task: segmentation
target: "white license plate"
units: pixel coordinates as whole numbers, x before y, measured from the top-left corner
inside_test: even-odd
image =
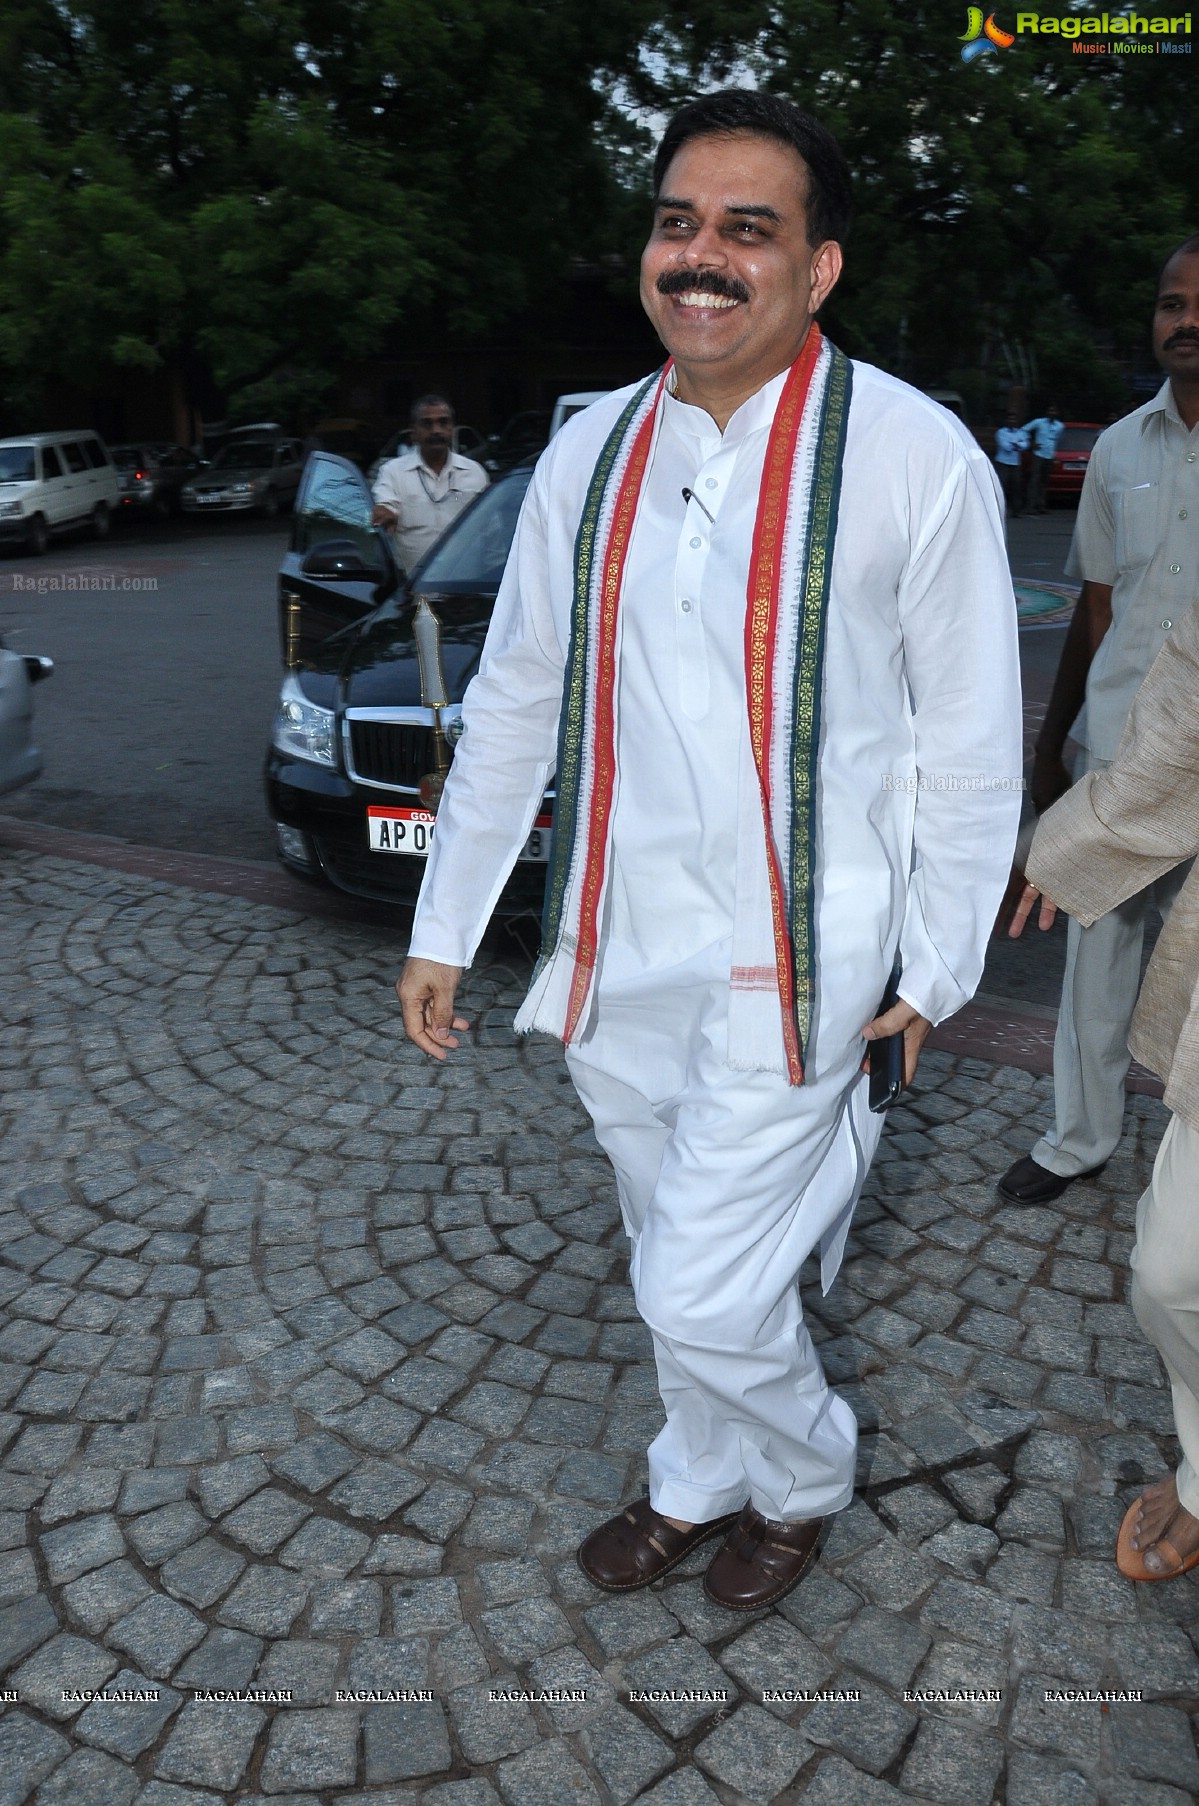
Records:
[[[1071,472],[1085,472],[1087,468],[1086,462],[1065,462],[1062,467],[1064,471]]]
[[[372,851],[428,857],[436,825],[433,812],[417,807],[369,806],[367,813],[369,844]],[[551,816],[538,816],[518,858],[522,862],[546,863],[549,857]]]
[[[196,496],[196,500],[203,504],[211,504],[223,502],[226,499],[224,493],[203,493]]]

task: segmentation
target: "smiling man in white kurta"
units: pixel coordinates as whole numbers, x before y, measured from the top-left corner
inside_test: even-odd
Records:
[[[850,1408],[830,1393],[802,1319],[796,1276],[814,1248],[830,1285],[879,1131],[860,1069],[867,1039],[903,1029],[909,1078],[926,1031],[972,995],[1008,868],[1018,812],[1021,753],[1015,615],[996,486],[987,458],[946,411],[867,365],[851,366],[821,338],[813,317],[838,277],[849,190],[840,152],[815,122],[773,98],[734,92],[695,103],[672,123],[658,160],[656,224],[643,263],[643,301],[674,361],[665,378],[597,402],[554,439],[530,486],[443,803],[400,992],[408,1034],[435,1058],[457,1045],[453,997],[553,771],[559,771],[559,870],[551,875],[545,953],[517,1025],[562,1033],[572,1076],[616,1171],[638,1307],[652,1333],[667,1424],[650,1449],[650,1494],[603,1527],[579,1551],[585,1573],[612,1592],[649,1584],[715,1531],[733,1527],[707,1573],[709,1594],[734,1609],[756,1609],[789,1591],[813,1559],[822,1520],[852,1497],[856,1428]],[[769,650],[791,651],[786,613],[762,615],[776,636],[760,665],[753,629],[763,598],[801,592],[798,658],[779,681]],[[901,1003],[874,1016],[897,956]],[[798,425],[784,461],[778,448],[789,411]]]

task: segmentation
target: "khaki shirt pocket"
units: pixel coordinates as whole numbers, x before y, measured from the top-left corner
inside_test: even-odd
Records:
[[[1127,489],[1118,495],[1116,511],[1115,560],[1118,573],[1138,569],[1149,562],[1161,539],[1159,518],[1160,488],[1156,485]]]

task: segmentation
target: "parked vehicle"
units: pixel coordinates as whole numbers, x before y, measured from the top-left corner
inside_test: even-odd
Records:
[[[454,429],[453,448],[460,455],[486,464],[485,453],[489,443],[477,429],[467,424],[457,424]],[[404,452],[410,446],[410,427],[406,426],[393,432],[366,468],[368,481],[373,483],[384,463]],[[330,444],[318,427],[315,431],[325,439],[326,449],[337,450],[336,444]]]
[[[511,417],[499,433],[490,436],[479,459],[493,477],[512,468],[541,453],[548,441],[552,416],[551,410],[526,410]]]
[[[575,414],[582,411],[608,394],[609,390],[600,391],[582,391],[563,394],[557,398],[552,412],[549,431],[549,438],[553,438],[565,422]]]
[[[87,527],[100,539],[107,536],[119,498],[118,477],[106,447],[94,432],[80,431],[23,435],[0,440],[0,541],[20,541],[28,552],[39,556],[46,551],[51,535]]]
[[[415,900],[435,826],[436,778],[461,734],[461,700],[477,664],[533,465],[511,471],[475,499],[408,576],[399,575],[386,536],[370,525],[371,498],[363,475],[347,460],[318,451],[308,461],[279,581],[280,630],[286,669],[266,762],[266,793],[280,859],[290,869],[362,896],[409,903]],[[552,792],[548,793],[497,910],[510,915],[541,902],[549,847]],[[440,621],[446,706],[437,712],[425,703],[413,619],[423,599]]]
[[[178,511],[182,484],[204,468],[202,460],[181,446],[157,443],[112,447],[111,455],[118,474],[121,513],[137,515],[149,514],[164,519]]]
[[[179,494],[183,510],[190,513],[253,510],[272,518],[293,502],[304,467],[301,444],[292,439],[235,439],[228,441],[209,465],[183,483]]]
[[[1095,423],[1065,422],[1055,452],[1046,487],[1046,494],[1049,499],[1077,499],[1080,494],[1089,464],[1091,453],[1103,427]]]
[[[23,655],[7,649],[0,640],[0,796],[36,778],[42,770],[42,757],[32,738],[33,706],[33,686],[53,673],[53,662],[47,657]]]

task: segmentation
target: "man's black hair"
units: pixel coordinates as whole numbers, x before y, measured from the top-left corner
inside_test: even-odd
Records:
[[[455,410],[446,397],[437,393],[429,393],[421,396],[413,402],[410,412],[410,421],[415,422],[419,413],[431,408],[437,408],[446,411],[452,419],[456,419]]]
[[[1180,255],[1190,255],[1199,254],[1199,233],[1191,235],[1172,249],[1163,262],[1158,277],[1158,289],[1160,290],[1165,271],[1174,258]]]
[[[669,122],[656,154],[653,177],[655,199],[661,193],[663,178],[673,158],[686,142],[705,136],[722,136],[745,132],[779,141],[791,146],[803,160],[809,173],[806,213],[808,243],[814,248],[828,239],[844,242],[853,213],[849,168],[835,138],[818,121],[785,98],[753,90],[730,88],[705,96],[684,106]]]

